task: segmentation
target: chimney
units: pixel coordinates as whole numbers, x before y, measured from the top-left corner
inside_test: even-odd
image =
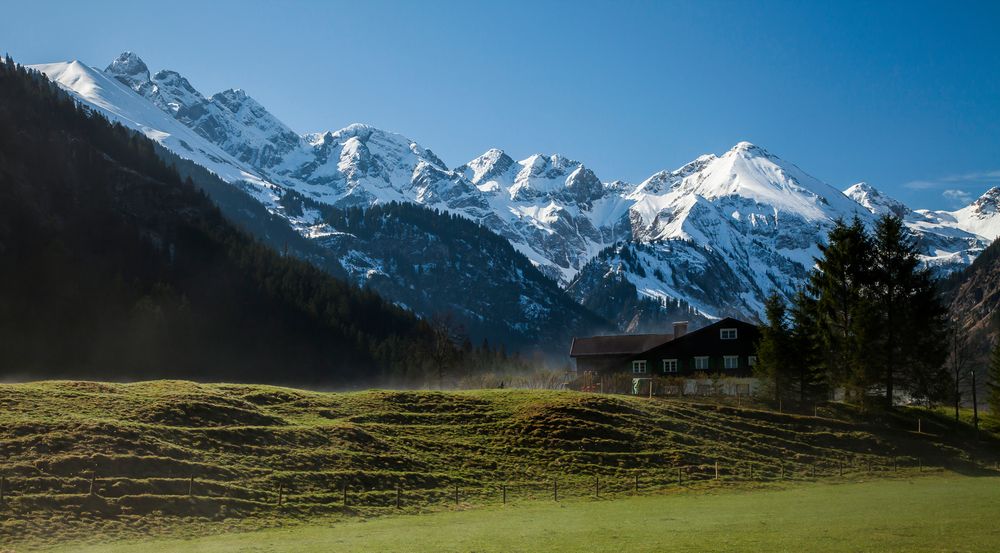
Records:
[[[673,323],[673,330],[674,340],[686,334],[688,325],[688,321],[679,321]]]

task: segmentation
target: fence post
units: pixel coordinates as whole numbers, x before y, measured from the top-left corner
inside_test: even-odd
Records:
[[[277,500],[279,508],[283,503],[283,484],[279,483],[278,490],[278,495]]]
[[[348,506],[348,486],[346,480],[342,485],[343,504],[344,506]]]
[[[677,470],[677,475],[678,485],[682,485],[682,472],[680,467],[678,467]]]
[[[397,483],[396,492],[396,496],[395,505],[396,509],[400,509],[401,499],[401,484]]]
[[[897,464],[897,460],[896,456],[893,456],[892,460],[893,462],[893,472],[898,472]]]
[[[595,476],[595,494],[596,498],[600,499],[600,483],[599,476]]]
[[[91,473],[91,478],[90,478],[88,495],[93,496],[94,494],[96,474],[96,470]]]
[[[918,418],[918,434],[921,433],[922,433],[922,419],[920,418]]]
[[[553,495],[554,501],[558,501],[558,482],[557,480],[553,480]]]
[[[780,469],[780,479],[783,480],[784,480],[785,476],[785,469],[783,463],[782,463],[779,465]]]
[[[639,475],[635,473],[634,478],[634,490],[637,495],[639,492]]]
[[[189,481],[188,494],[189,498],[193,497],[193,488],[194,478],[192,475],[189,479]]]
[[[817,418],[818,416],[818,404],[814,403],[814,418]]]
[[[455,504],[456,506],[459,505],[459,487],[456,483],[455,490]]]

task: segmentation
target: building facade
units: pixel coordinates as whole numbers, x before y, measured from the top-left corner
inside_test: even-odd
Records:
[[[756,360],[756,351],[761,333],[756,325],[731,318],[726,318],[688,334],[685,323],[674,323],[674,334],[605,336],[574,339],[570,355],[575,361],[578,374],[610,374],[629,373],[636,377],[688,377],[701,374],[718,374],[728,377],[743,378],[752,376]]]

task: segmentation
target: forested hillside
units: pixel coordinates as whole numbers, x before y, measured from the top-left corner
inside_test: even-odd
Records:
[[[351,275],[382,295],[402,303],[417,312],[448,319],[466,335],[478,343],[484,340],[522,350],[542,349],[558,355],[561,361],[574,335],[611,331],[613,325],[574,301],[560,290],[557,284],[545,276],[504,238],[461,216],[430,209],[416,204],[393,202],[366,207],[336,208],[314,202],[290,191],[281,200],[288,211],[301,210],[304,205],[321,213],[324,221],[334,232],[318,240],[325,252],[334,252]]]
[[[222,380],[343,383],[392,378],[416,378],[435,361],[459,355],[430,326],[371,292],[351,286],[292,256],[285,257],[252,239],[226,221],[208,198],[158,157],[152,142],[81,107],[40,74],[24,70],[7,59],[0,67],[0,332],[4,346],[0,370],[8,376],[83,376],[106,379],[175,376],[205,380]]]
[[[1000,241],[994,241],[968,268],[951,276],[943,285],[944,291],[950,302],[950,311],[959,328],[966,334],[971,355],[982,357],[991,346],[991,337],[997,332],[1000,303]]]

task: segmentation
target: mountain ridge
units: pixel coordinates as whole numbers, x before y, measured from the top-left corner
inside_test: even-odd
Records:
[[[610,274],[615,262],[599,255],[618,244],[633,243],[650,246],[648,264],[658,266],[666,281],[619,270],[616,275],[634,285],[638,294],[664,304],[690,303],[708,318],[737,313],[745,318],[761,317],[765,297],[773,291],[788,296],[801,284],[833,220],[858,216],[869,224],[884,206],[865,205],[757,145],[742,141],[721,155],[705,154],[675,170],[663,170],[635,185],[621,181],[603,181],[583,163],[559,154],[534,154],[517,161],[497,147],[451,169],[431,151],[404,136],[357,123],[336,131],[297,135],[244,93],[225,91],[205,98],[176,73],[161,71],[152,76],[139,57],[127,52],[109,65],[111,73],[125,73],[131,92],[157,105],[160,112],[201,138],[196,146],[157,127],[171,125],[158,120],[145,125],[131,117],[133,127],[159,140],[178,155],[204,156],[206,167],[230,182],[241,182],[248,192],[305,235],[321,234],[324,223],[315,210],[287,213],[279,200],[289,190],[317,202],[339,208],[401,202],[415,203],[468,218],[506,239],[544,274],[580,297],[590,297],[602,288],[595,274]],[[992,231],[993,220],[985,202],[976,217],[941,211],[907,211],[904,220],[917,235],[924,260],[943,275],[969,264],[990,240],[978,233]],[[101,107],[102,100],[78,80],[56,79],[86,102]],[[736,286],[723,298],[713,298],[705,290],[715,290],[719,281]],[[169,84],[185,94],[164,96]],[[887,198],[868,184],[865,194]],[[44,73],[58,73],[52,65],[39,66]]]

